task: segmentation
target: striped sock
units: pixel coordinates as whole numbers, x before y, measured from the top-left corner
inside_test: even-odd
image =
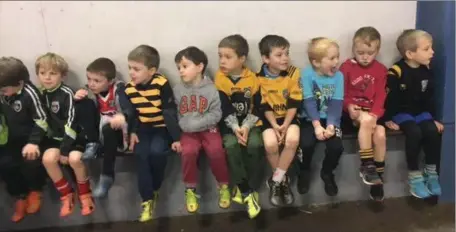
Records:
[[[423,178],[422,173],[421,171],[415,170],[413,171],[409,171],[408,177],[410,178],[408,179],[412,179]]]
[[[54,183],[55,186],[59,192],[62,197],[63,197],[73,192],[73,191],[70,185],[65,178],[63,178],[58,181]]]
[[[436,166],[435,164],[426,164],[425,167],[425,172],[428,174],[432,174],[437,175]]]
[[[374,161],[373,149],[371,148],[367,149],[362,149],[359,151],[361,160],[361,164],[362,166],[366,166],[372,164]]]
[[[84,181],[78,181],[78,187],[79,195],[83,195],[91,193],[89,180],[87,179]]]
[[[380,162],[376,161],[375,160],[376,170],[381,179],[383,179],[383,175],[385,167],[385,162],[383,161]]]

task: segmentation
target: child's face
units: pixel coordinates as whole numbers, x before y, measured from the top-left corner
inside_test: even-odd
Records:
[[[45,89],[50,90],[51,90],[57,87],[61,84],[62,80],[63,77],[61,72],[54,69],[50,67],[40,67],[38,71],[38,78],[40,83]]]
[[[417,49],[415,52],[409,51],[406,52],[406,55],[409,60],[412,60],[422,65],[429,65],[431,60],[433,57],[434,51],[432,48],[432,40],[426,37],[422,36],[417,39]]]
[[[88,87],[94,94],[98,94],[102,92],[107,91],[111,82],[106,78],[103,74],[94,72],[87,72],[87,77]]]
[[[23,82],[21,82],[21,84],[17,86],[7,86],[0,88],[0,95],[6,96],[9,97],[19,92],[21,89],[23,85]]]
[[[176,64],[182,81],[186,83],[191,83],[198,79],[201,75],[205,64],[201,63],[197,65],[183,56],[179,63]]]
[[[324,56],[320,62],[314,61],[314,64],[320,73],[326,76],[334,76],[334,74],[338,71],[337,67],[339,63],[339,50],[337,46],[333,45],[332,45],[328,48],[327,53],[325,57]]]
[[[141,62],[133,61],[134,60],[130,60],[128,61],[129,75],[132,81],[135,85],[141,84],[145,84],[150,81],[151,77],[155,74],[156,70],[156,68],[150,68],[150,69]]]
[[[369,44],[364,43],[366,42],[359,41],[355,41],[354,45],[353,46],[353,52],[355,56],[356,61],[361,65],[363,66],[367,66],[372,63],[372,62],[376,57],[378,53],[379,43],[378,39],[377,41],[373,41]]]
[[[227,75],[234,74],[241,74],[235,72],[241,72],[245,61],[246,60],[245,56],[239,57],[236,53],[234,49],[222,47],[218,49],[219,59],[219,67],[220,71]]]
[[[279,71],[285,71],[288,69],[289,65],[290,58],[289,57],[289,47],[273,47],[271,51],[269,57],[263,56],[262,57],[264,63],[267,64],[270,71],[275,73],[277,74],[281,72]]]

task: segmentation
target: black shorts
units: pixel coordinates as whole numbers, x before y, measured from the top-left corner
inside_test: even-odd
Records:
[[[272,126],[267,119],[262,120],[263,124],[261,127],[262,131],[266,131],[264,130],[268,129],[272,128]],[[299,120],[295,117],[294,117],[291,122],[290,125],[294,124],[295,125],[299,126],[300,124]],[[286,118],[280,118],[276,119],[278,125],[282,125],[285,119]]]
[[[45,151],[51,148],[55,148],[60,149],[61,143],[61,141],[51,138],[45,138],[40,146],[41,153],[44,154]],[[80,138],[77,138],[70,150],[71,151],[69,152],[74,151],[84,152],[85,150],[86,143],[84,139]]]

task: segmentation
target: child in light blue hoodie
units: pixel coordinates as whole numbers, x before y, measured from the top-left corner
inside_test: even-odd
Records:
[[[303,109],[300,115],[301,123],[300,127],[301,129],[300,145],[303,155],[303,160],[301,164],[301,171],[298,182],[298,192],[304,194],[309,190],[311,161],[315,146],[317,141],[324,141],[326,145],[326,153],[320,174],[325,186],[325,192],[330,196],[334,196],[338,194],[338,189],[334,179],[333,171],[337,166],[341,155],[343,151],[342,140],[341,141],[342,133],[340,127],[340,120],[342,112],[344,89],[344,83],[343,74],[337,68],[339,61],[339,48],[336,42],[327,38],[319,37],[311,40],[309,45],[308,54],[311,65],[302,71],[301,79],[301,83],[303,90]]]

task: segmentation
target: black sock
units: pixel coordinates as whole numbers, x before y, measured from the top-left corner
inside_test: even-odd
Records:
[[[362,166],[366,166],[372,164],[374,161],[373,149],[371,148],[369,149],[362,149],[359,151],[361,160],[361,164]]]
[[[249,186],[249,184],[247,180],[245,179],[243,179],[239,185],[238,184],[239,189],[244,197],[245,194],[245,196],[249,194],[250,194],[251,190]]]
[[[383,175],[385,166],[385,162],[384,161],[380,162],[376,161],[375,160],[376,170],[381,179],[383,180]]]

